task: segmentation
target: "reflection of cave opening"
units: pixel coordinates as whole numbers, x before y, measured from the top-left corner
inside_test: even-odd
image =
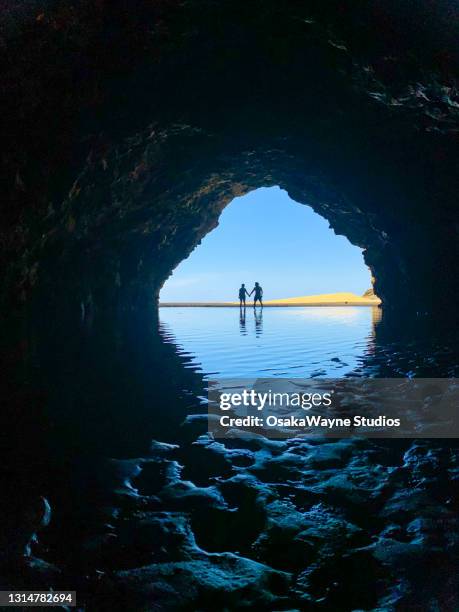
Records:
[[[221,214],[218,227],[208,234],[186,260],[182,261],[162,288],[160,298],[162,302],[221,302],[234,301],[237,297],[237,290],[243,281],[250,291],[256,279],[264,288],[264,300],[326,295],[338,294],[335,299],[347,302],[354,295],[360,297],[372,287],[371,274],[364,261],[362,249],[351,244],[344,236],[336,235],[325,219],[313,211],[309,206],[299,205],[290,198],[285,190],[274,187],[256,189],[241,197],[235,198]]]

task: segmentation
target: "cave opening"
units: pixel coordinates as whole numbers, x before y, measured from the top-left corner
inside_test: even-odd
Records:
[[[363,250],[353,245],[343,236],[336,235],[325,219],[316,213],[308,206],[299,204],[291,199],[286,191],[276,186],[267,188],[261,187],[235,198],[221,213],[217,227],[207,234],[187,258],[178,265],[162,287],[160,294],[160,303],[219,303],[237,300],[239,287],[243,281],[250,291],[255,279],[260,279],[264,288],[264,300],[283,299],[297,299],[302,296],[317,296],[317,299],[347,301],[372,293],[372,276],[364,261]]]

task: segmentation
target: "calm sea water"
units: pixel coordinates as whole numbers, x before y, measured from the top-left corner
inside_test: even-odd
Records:
[[[160,333],[166,342],[175,344],[180,355],[185,358],[186,366],[204,375],[205,380],[214,376],[229,377],[250,377],[254,376],[275,377],[287,376],[304,377],[326,376],[341,377],[349,374],[360,366],[364,357],[373,351],[375,325],[379,320],[381,311],[377,308],[365,307],[286,307],[258,309],[255,313],[251,307],[241,314],[239,308],[226,308],[173,307],[160,309]]]

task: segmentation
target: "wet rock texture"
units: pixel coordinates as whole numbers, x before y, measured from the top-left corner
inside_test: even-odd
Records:
[[[1,258],[4,300],[9,307],[29,303],[33,296],[78,315],[152,301],[172,270],[217,223],[220,211],[234,197],[259,186],[280,185],[298,202],[310,204],[341,234],[365,249],[365,257],[376,279],[376,291],[388,308],[441,314],[457,312],[457,118],[457,13],[450,2],[319,2],[121,1],[63,2],[5,2],[2,30],[2,168]]]
[[[225,440],[225,445],[204,433],[193,442],[197,422],[206,420],[194,418],[182,425],[191,442],[175,445],[153,442],[149,457],[106,461],[99,468],[104,487],[96,518],[83,531],[72,555],[67,548],[62,557],[43,543],[33,546],[34,556],[25,557],[23,573],[32,583],[55,587],[77,581],[81,603],[89,598],[92,609],[181,610],[426,610],[431,609],[452,610],[457,608],[458,518],[459,490],[457,486],[459,450],[427,441],[307,440],[272,441],[264,438]]]

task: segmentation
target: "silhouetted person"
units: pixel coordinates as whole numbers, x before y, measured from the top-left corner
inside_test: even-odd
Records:
[[[261,307],[263,307],[262,298],[263,294],[263,290],[261,286],[260,286],[258,282],[255,282],[255,285],[253,289],[249,295],[253,294],[254,292],[254,300],[253,304],[255,309],[255,307],[258,300],[259,302]]]
[[[248,296],[250,295],[247,291],[245,287],[245,284],[243,283],[240,288],[239,291],[239,293],[240,307],[244,306],[245,308],[246,304],[246,296]]]

